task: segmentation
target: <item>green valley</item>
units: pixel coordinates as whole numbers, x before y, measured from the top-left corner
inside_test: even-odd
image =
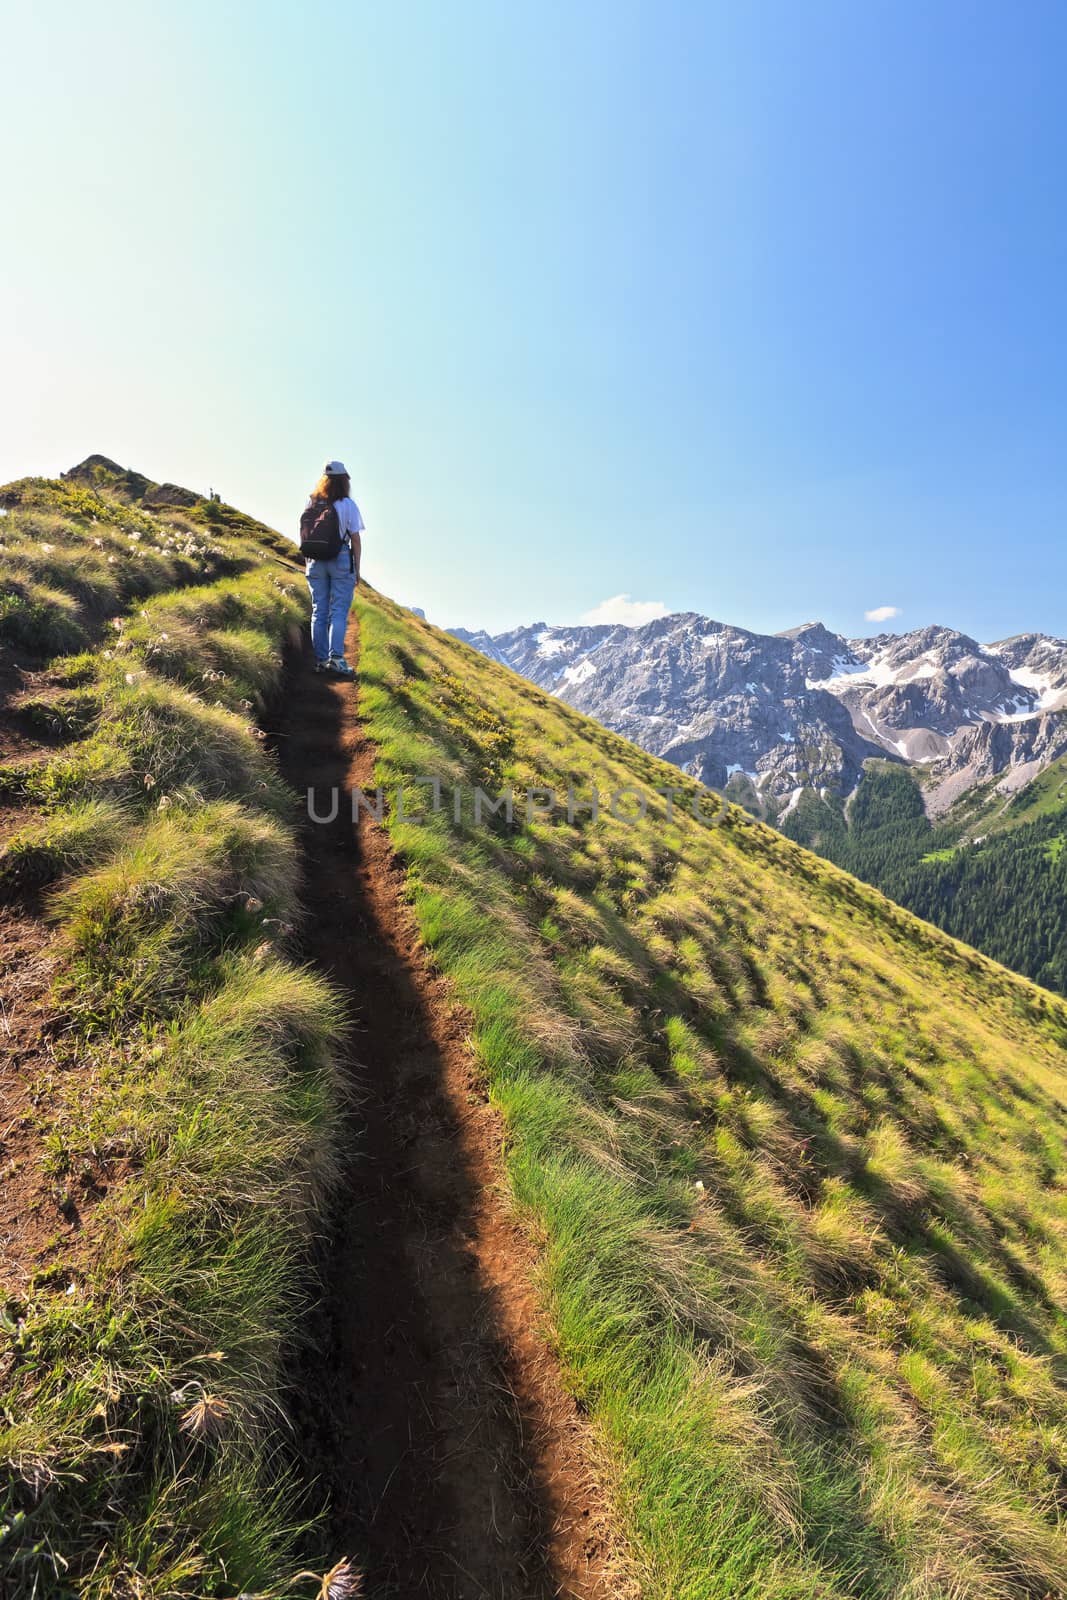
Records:
[[[869,762],[855,792],[844,806],[807,791],[780,825],[785,833],[872,884],[919,915],[1049,988],[1067,993],[1067,881],[1060,852],[1067,833],[1067,761],[1059,759],[1013,795],[1005,795],[989,782],[966,793],[946,814],[931,820],[924,809],[921,782],[911,770],[885,762]]]

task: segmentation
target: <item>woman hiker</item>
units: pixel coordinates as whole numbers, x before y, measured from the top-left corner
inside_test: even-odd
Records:
[[[350,477],[342,461],[329,460],[301,518],[301,547],[306,559],[306,575],[311,597],[311,635],[316,671],[348,678],[355,676],[344,655],[347,620],[359,574],[363,520],[356,502],[350,496]]]

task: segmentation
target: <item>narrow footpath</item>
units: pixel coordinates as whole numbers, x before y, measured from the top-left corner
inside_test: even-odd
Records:
[[[345,803],[333,824],[306,824],[305,954],[345,992],[353,1018],[345,1059],[354,1095],[348,1165],[326,1268],[325,1303],[317,1317],[318,1349],[302,1362],[298,1422],[303,1448],[332,1495],[332,1548],[363,1573],[365,1600],[551,1600],[614,1600],[633,1593],[616,1569],[610,1523],[589,1464],[587,1429],[559,1377],[530,1284],[535,1264],[531,1246],[505,1209],[501,1157],[502,1129],[474,1065],[463,1014],[422,950],[386,831],[364,815],[356,828]],[[308,643],[293,666],[273,737],[284,773],[296,792],[371,789],[374,752],[359,721],[359,686],[314,675]],[[358,661],[358,625],[349,629],[349,660]]]

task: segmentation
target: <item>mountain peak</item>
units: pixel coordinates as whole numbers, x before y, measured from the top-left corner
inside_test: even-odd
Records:
[[[110,458],[98,453],[93,453],[61,475],[62,480],[104,489],[149,508],[168,506],[190,507],[201,503],[208,497],[173,483],[157,483],[135,470],[122,467]]]
[[[818,653],[841,654],[845,649],[845,642],[842,636],[833,633],[820,621],[811,621],[780,632],[773,637],[785,640],[790,640]]]

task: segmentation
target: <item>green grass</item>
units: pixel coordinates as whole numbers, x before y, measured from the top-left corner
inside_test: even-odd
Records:
[[[508,1127],[507,1168],[516,1202],[545,1246],[543,1282],[566,1375],[601,1436],[646,1596],[692,1600],[842,1596],[988,1599],[1061,1594],[1067,1572],[1062,1526],[1067,1356],[1064,1171],[1066,1007],[734,809],[721,828],[653,818],[632,829],[601,815],[484,827],[452,822],[448,784],[480,783],[526,790],[687,784],[680,775],[390,604],[361,590],[361,704],[380,754],[376,779],[387,788],[426,772],[443,779],[445,810],[391,826],[425,942],[472,1013],[474,1047]],[[410,785],[408,808],[426,810],[426,790]]]
[[[282,1352],[298,1336],[309,1296],[308,1253],[335,1171],[341,1089],[331,1063],[342,1018],[334,993],[288,954],[297,907],[298,855],[289,800],[249,714],[278,687],[283,641],[304,615],[299,579],[268,558],[275,538],[203,529],[152,515],[109,493],[35,480],[9,489],[1,558],[28,623],[2,629],[3,640],[38,663],[38,686],[14,713],[54,743],[40,761],[10,764],[2,787],[25,814],[0,855],[0,893],[13,903],[45,901],[54,932],[53,1029],[34,1084],[37,1154],[52,1200],[82,1223],[28,1282],[6,1291],[0,1323],[0,1450],[4,1487],[0,1524],[0,1587],[6,1595],[157,1598],[311,1593],[308,1581],[293,1582],[315,1504],[286,1462]],[[52,604],[46,585],[63,597],[57,623],[42,627],[33,608]]]
[[[994,792],[975,816],[970,825],[971,834],[977,832],[987,837],[1051,817],[1062,816],[1067,808],[1067,758],[1062,757],[1051,763],[1025,786],[1009,797]]]
[[[126,819],[122,808],[107,800],[74,801],[61,810],[38,816],[18,829],[8,840],[0,860],[0,892],[10,897],[30,889],[38,888],[115,851],[125,831]]]

